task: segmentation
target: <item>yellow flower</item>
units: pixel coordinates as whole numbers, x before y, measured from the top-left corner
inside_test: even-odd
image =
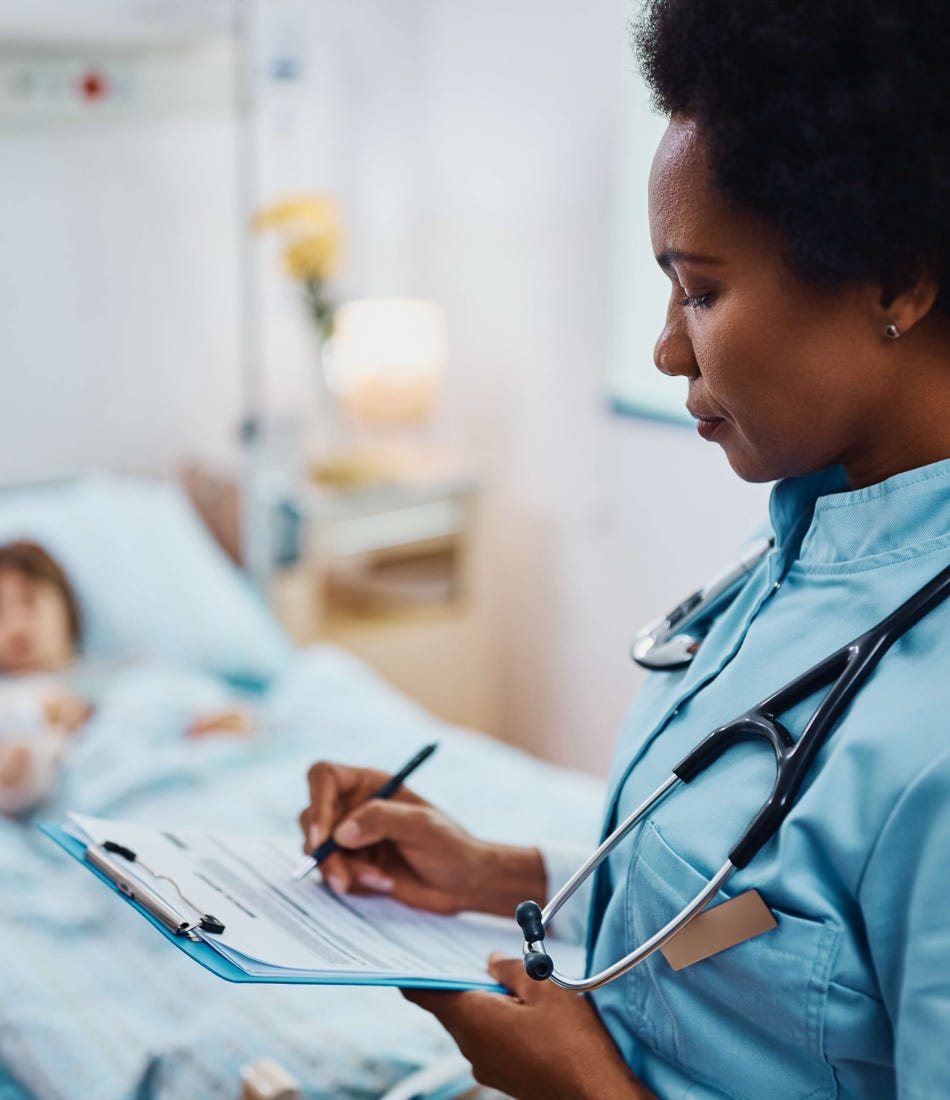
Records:
[[[285,269],[294,278],[302,281],[312,278],[324,281],[332,277],[338,266],[341,249],[342,221],[338,203],[332,197],[321,195],[300,195],[278,201],[262,208],[254,215],[252,226],[255,231],[279,230],[286,238],[283,256]]]
[[[283,255],[285,270],[294,278],[301,281],[312,278],[324,281],[332,277],[336,269],[339,256],[339,235],[335,233],[310,232],[305,235],[291,239],[285,247]]]
[[[252,227],[257,231],[305,226],[331,226],[338,231],[340,226],[340,215],[338,203],[332,197],[320,195],[300,195],[277,201],[262,208],[255,213],[252,222]]]

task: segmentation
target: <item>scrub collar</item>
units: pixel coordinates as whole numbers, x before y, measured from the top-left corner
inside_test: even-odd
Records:
[[[873,485],[857,490],[848,490],[843,468],[836,466],[803,477],[784,479],[774,486],[770,500],[770,515],[778,549],[803,568],[843,566],[873,558],[887,560],[904,558],[939,548],[934,540],[950,542],[950,458],[929,465],[906,471]]]

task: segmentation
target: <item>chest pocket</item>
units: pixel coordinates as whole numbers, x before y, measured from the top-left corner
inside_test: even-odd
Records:
[[[693,1078],[739,1100],[821,1100],[838,1095],[834,1074],[823,1052],[823,1030],[829,978],[841,931],[831,925],[773,910],[778,927],[675,973],[659,952],[625,975],[625,1007],[643,1043]],[[647,823],[628,872],[624,909],[629,951],[656,932],[709,880],[671,848],[652,822]]]

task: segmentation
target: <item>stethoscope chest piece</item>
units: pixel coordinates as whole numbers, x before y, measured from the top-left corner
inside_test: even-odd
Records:
[[[730,603],[747,580],[755,567],[774,545],[774,539],[758,539],[745,552],[739,562],[714,578],[703,587],[690,595],[666,615],[650,623],[638,632],[631,647],[631,657],[638,664],[652,671],[674,671],[687,667],[692,661],[702,642],[707,624]]]
[[[658,642],[650,627],[636,636],[631,648],[631,657],[638,664],[653,671],[675,671],[689,666],[700,646],[702,640],[701,636],[682,633],[676,634],[664,642]]]

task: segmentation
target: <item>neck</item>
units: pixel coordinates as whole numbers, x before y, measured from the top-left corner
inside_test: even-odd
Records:
[[[879,414],[861,427],[858,444],[851,453],[840,460],[852,490],[878,483],[899,473],[950,458],[950,341],[929,341],[922,332],[915,345],[911,345],[916,333],[911,333],[906,351],[888,373],[894,384],[884,391],[878,404]]]

